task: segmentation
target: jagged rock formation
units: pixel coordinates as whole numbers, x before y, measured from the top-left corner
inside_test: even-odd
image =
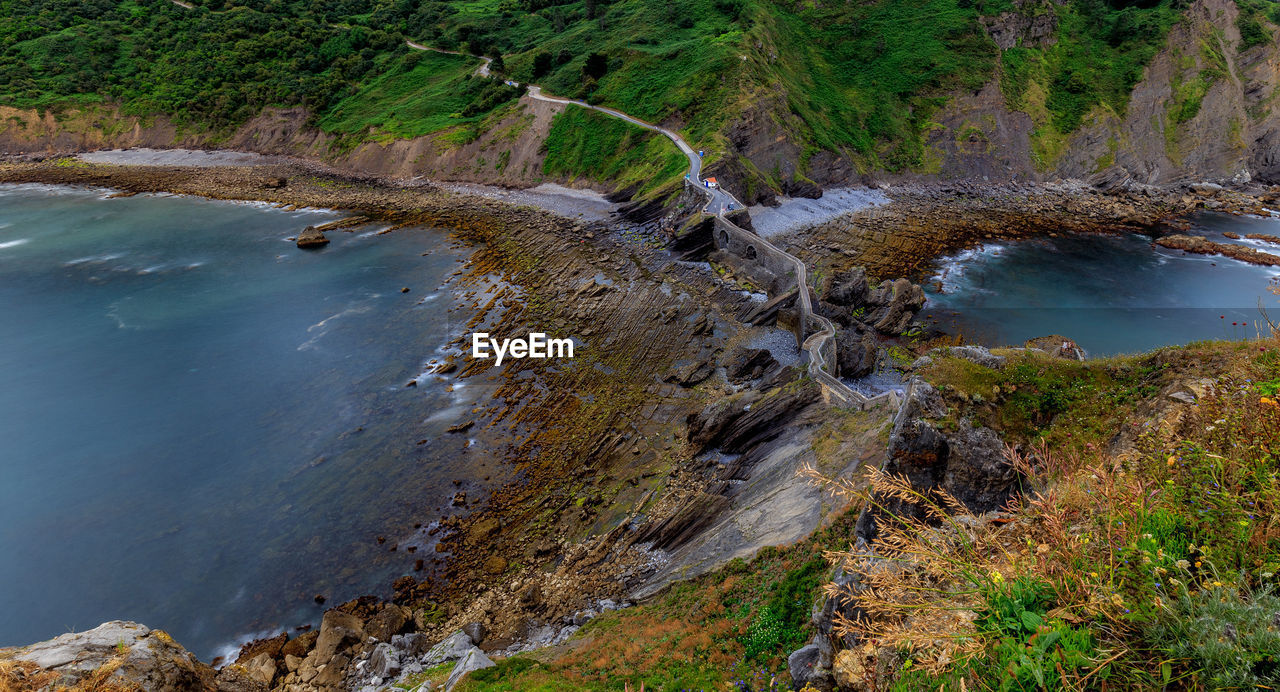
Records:
[[[888,459],[883,468],[884,473],[907,478],[915,490],[927,494],[937,490],[944,490],[975,514],[1001,509],[1019,490],[1020,476],[1004,457],[1003,443],[994,431],[984,427],[974,427],[966,420],[961,420],[955,432],[946,433],[933,422],[947,415],[945,403],[931,385],[915,378],[911,383],[890,435]],[[891,497],[881,497],[859,517],[857,532],[860,540],[870,543],[877,534],[876,518],[887,512],[899,516],[925,518],[924,509],[915,504]]]
[[[881,337],[898,337],[909,329],[916,315],[924,306],[925,298],[922,288],[904,278],[883,281],[875,288],[870,288],[864,267],[858,266],[836,274],[816,304],[818,313],[834,321],[841,326],[836,338],[836,357],[840,376],[847,378],[865,377],[874,371],[880,353]]]

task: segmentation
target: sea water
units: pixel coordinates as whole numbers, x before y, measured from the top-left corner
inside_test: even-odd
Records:
[[[262,205],[163,195],[111,198],[104,191],[21,184],[0,188],[0,646],[23,644],[119,618],[162,628],[206,660],[254,632],[267,633],[318,619],[317,593],[334,602],[366,593],[385,593],[392,578],[412,571],[414,557],[376,543],[376,535],[410,531],[411,521],[447,506],[453,479],[468,477],[457,448],[467,443],[442,435],[460,401],[432,378],[406,388],[452,336],[447,311],[454,301],[442,285],[464,257],[438,229],[407,229],[379,236],[373,228],[328,232],[333,243],[319,251],[300,251],[287,239],[306,226],[340,217],[333,211],[286,211]]]
[[[922,317],[931,323],[987,346],[1018,345],[1031,338],[1057,334],[1073,339],[1092,356],[1137,352],[1201,340],[1258,338],[1260,300],[1274,320],[1280,316],[1280,297],[1268,291],[1280,268],[1257,266],[1219,256],[1196,255],[1154,246],[1150,236],[1071,235],[987,244],[943,259],[926,289],[928,303]],[[1280,245],[1225,237],[1224,232],[1280,234],[1280,220],[1206,213],[1193,216],[1191,233],[1219,242],[1245,244],[1280,256]]]

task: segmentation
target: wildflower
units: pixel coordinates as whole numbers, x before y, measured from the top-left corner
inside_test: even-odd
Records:
[[[1099,576],[1097,572],[1091,572],[1089,573],[1092,578],[1098,578]]]
[[[1221,587],[1224,585],[1219,581],[1215,581],[1211,583],[1213,584],[1212,585],[1216,587]]]
[[[1002,583],[1004,579],[1002,574],[998,571],[993,571],[991,574],[991,580],[997,584]]]
[[[1180,569],[1185,570],[1189,569],[1190,565],[1188,561],[1184,559],[1180,559],[1174,564]]]

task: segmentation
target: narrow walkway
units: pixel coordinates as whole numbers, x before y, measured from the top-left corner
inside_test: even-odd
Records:
[[[690,166],[685,184],[695,185],[706,194],[708,200],[702,211],[741,231],[758,239],[759,244],[791,261],[796,274],[801,322],[806,333],[811,320],[821,328],[807,337],[801,347],[808,357],[808,373],[841,404],[863,407],[891,399],[890,395],[884,394],[871,398],[854,391],[825,369],[822,351],[836,335],[835,325],[828,319],[814,312],[808,286],[807,268],[801,260],[781,250],[762,237],[738,226],[727,218],[726,213],[730,208],[745,209],[739,200],[721,188],[709,188],[701,183],[702,158],[680,135],[673,131],[644,121],[614,109],[589,104],[583,101],[545,95],[538,85],[527,85],[528,96],[535,100],[576,106],[596,111],[617,118],[641,128],[659,133],[671,140],[688,159]],[[460,54],[453,51],[434,49],[411,42],[407,42],[411,48],[454,54]],[[474,55],[486,61],[483,67],[487,76],[490,58]]]
[[[482,64],[472,73],[476,76],[491,77],[490,66],[492,59],[484,56],[478,56],[460,52],[430,47],[410,40],[406,40],[406,45],[415,50],[432,52],[469,57],[474,57],[482,60]]]

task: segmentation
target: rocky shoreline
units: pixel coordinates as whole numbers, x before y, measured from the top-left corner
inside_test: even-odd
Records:
[[[382,643],[409,632],[437,641],[466,626],[485,631],[474,639],[486,652],[508,652],[557,641],[588,618],[651,583],[704,572],[733,557],[748,557],[761,547],[799,540],[821,523],[819,492],[793,476],[808,451],[807,445],[778,446],[792,434],[807,435],[821,404],[797,370],[746,344],[759,329],[736,317],[751,302],[738,287],[665,250],[658,240],[683,218],[680,213],[654,217],[644,229],[607,224],[587,225],[539,210],[449,193],[426,185],[405,186],[328,174],[300,164],[199,169],[116,166],[55,159],[0,164],[0,182],[86,185],[114,188],[124,194],[165,192],[349,210],[394,228],[425,224],[444,227],[478,248],[457,280],[473,325],[486,324],[497,338],[534,330],[581,336],[583,352],[569,368],[532,360],[510,362],[498,375],[486,362],[450,358],[437,369],[492,390],[489,406],[475,409],[454,427],[474,428],[497,440],[519,481],[486,490],[487,496],[470,514],[441,519],[435,558],[444,558],[442,570],[417,573],[424,559],[410,556],[390,598],[362,598],[330,608],[318,631],[272,638],[287,643],[267,661],[257,661],[262,643],[251,644],[219,671],[215,685],[227,689],[342,690],[364,650],[365,635],[335,647],[327,630],[363,632]],[[738,511],[760,512],[768,505],[779,521],[773,528],[720,540],[714,549],[691,547],[699,535],[730,535],[711,526]],[[707,414],[708,401],[741,390],[737,405],[700,425],[697,441],[684,431],[687,418]],[[731,446],[746,458],[731,467],[702,458],[713,446]],[[227,677],[256,670],[257,684]],[[362,619],[338,627],[336,612]],[[388,534],[413,531],[407,527],[388,527]],[[735,483],[750,478],[750,490]]]
[[[851,425],[846,414],[826,408],[798,371],[748,343],[755,327],[743,320],[758,311],[741,290],[663,248],[696,205],[682,199],[674,211],[646,210],[648,225],[626,229],[607,222],[585,224],[543,211],[449,192],[431,185],[343,175],[301,162],[217,168],[118,166],[58,158],[0,162],[0,182],[102,186],[130,194],[160,192],[348,210],[396,228],[423,224],[447,228],[479,248],[460,280],[476,324],[493,324],[496,337],[535,329],[577,334],[596,347],[578,368],[521,360],[492,375],[487,363],[453,358],[439,368],[493,389],[492,404],[457,422],[457,430],[477,426],[506,441],[506,458],[521,480],[495,489],[472,514],[443,520],[437,554],[447,560],[439,578],[401,577],[390,599],[362,598],[331,608],[316,631],[250,643],[220,672],[198,664],[187,689],[331,691],[385,682],[396,660],[398,674],[431,658],[426,645],[466,632],[469,660],[556,643],[595,613],[737,557],[802,537],[822,522],[818,498],[793,477],[799,463],[826,464],[815,441],[826,425]],[[900,333],[920,306],[919,287],[897,276],[904,266],[919,275],[935,257],[984,240],[1070,232],[1122,232],[1179,227],[1179,216],[1200,208],[1255,214],[1277,197],[1271,189],[1252,193],[1136,190],[1104,191],[1077,185],[977,186],[895,187],[893,203],[841,218],[785,239],[791,251],[822,269],[821,310],[850,329],[837,354],[842,364],[864,372],[880,345],[876,334]],[[856,465],[882,462],[885,451],[874,432],[893,412],[880,411],[857,423],[863,434],[850,437]],[[767,508],[779,525],[749,538],[729,532],[734,512]],[[310,229],[309,242],[319,242],[324,229]],[[725,452],[736,455],[731,463],[716,461]],[[868,277],[887,279],[873,289]]]
[[[1141,233],[1159,236],[1179,233],[1190,226],[1184,217],[1199,210],[1267,216],[1280,198],[1280,187],[1252,185],[1233,190],[1207,184],[1162,187],[1133,185],[1105,189],[1081,181],[1052,183],[1028,183],[913,185],[894,187],[892,204],[868,208],[810,228],[783,239],[789,251],[831,274],[862,265],[873,278],[888,278],[906,269],[909,279],[924,280],[935,258],[988,242],[1077,233]]]

